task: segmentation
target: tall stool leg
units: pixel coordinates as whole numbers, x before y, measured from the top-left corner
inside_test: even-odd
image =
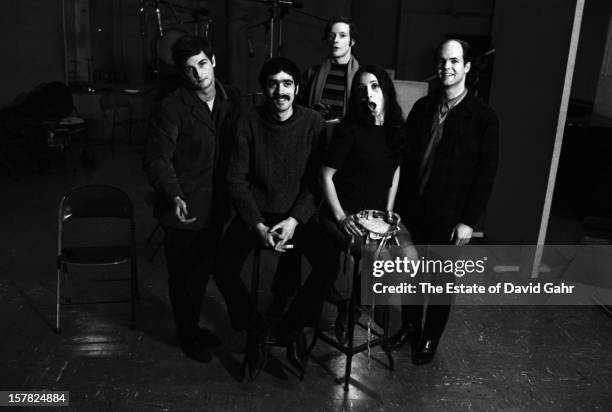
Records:
[[[356,306],[356,301],[359,291],[357,290],[357,279],[359,275],[359,268],[360,260],[359,256],[354,258],[353,277],[353,282],[351,296],[349,301],[348,316],[348,333],[347,356],[345,368],[345,376],[344,391],[348,391],[351,372],[354,343],[355,317],[354,315]]]
[[[392,372],[394,369],[394,359],[388,345],[390,325],[390,310],[389,306],[385,306],[383,310],[383,319],[384,337],[385,341],[382,347],[385,354],[389,362],[389,368]]]

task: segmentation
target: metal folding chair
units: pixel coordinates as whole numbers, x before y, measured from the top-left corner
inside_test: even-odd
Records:
[[[135,328],[135,301],[139,298],[138,285],[134,214],[131,200],[125,192],[118,188],[107,185],[88,185],[74,188],[62,198],[59,205],[58,220],[57,274],[56,319],[56,331],[60,333],[61,286],[62,280],[67,281],[68,265],[97,266],[109,266],[130,262],[130,277],[117,280],[130,280],[130,299],[99,302],[97,303],[110,303],[131,302],[130,328]],[[114,218],[127,221],[129,225],[129,244],[107,244],[100,246],[65,246],[65,230],[70,226],[75,226],[76,221],[97,218]],[[96,234],[87,232],[87,238],[93,238]],[[71,296],[66,297],[67,303],[71,301]]]

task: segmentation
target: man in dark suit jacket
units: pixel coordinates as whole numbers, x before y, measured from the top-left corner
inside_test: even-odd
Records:
[[[200,306],[210,274],[214,267],[223,224],[227,217],[229,206],[226,200],[224,177],[235,123],[238,116],[239,98],[238,93],[216,81],[214,73],[215,59],[212,48],[206,39],[187,35],[178,39],[173,48],[173,58],[176,65],[184,75],[185,84],[162,100],[151,119],[147,138],[143,165],[148,178],[155,190],[157,199],[155,212],[165,232],[165,250],[169,276],[169,294],[181,347],[187,355],[199,361],[210,361],[210,354],[206,347],[219,345],[219,339],[206,329],[199,327]]]
[[[465,88],[466,76],[471,67],[471,48],[466,42],[451,39],[442,43],[436,50],[437,75],[440,85],[440,93],[432,94],[416,102],[407,119],[407,154],[401,167],[402,172],[398,194],[398,211],[406,220],[416,245],[465,245],[470,241],[474,228],[483,214],[492,189],[498,161],[498,120],[494,111]],[[423,323],[423,305],[406,306],[402,307],[403,327],[393,338],[391,344],[397,348],[406,342],[418,343],[413,356],[413,364],[423,364],[432,361],[450,312],[451,295],[443,295],[430,298]]]

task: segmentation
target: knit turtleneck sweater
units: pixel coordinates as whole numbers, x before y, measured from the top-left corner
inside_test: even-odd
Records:
[[[264,215],[291,216],[304,223],[313,215],[316,205],[314,193],[316,186],[316,175],[319,170],[324,143],[325,126],[323,118],[315,111],[296,105],[292,116],[282,123],[272,117],[268,106],[264,105],[257,108],[244,115],[238,122],[235,141],[230,156],[227,178],[228,190],[238,214],[250,229],[259,222],[267,223]]]

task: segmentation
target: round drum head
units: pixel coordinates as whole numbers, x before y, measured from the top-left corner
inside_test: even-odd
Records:
[[[363,210],[354,215],[353,217],[359,226],[366,231],[367,235],[370,239],[379,239],[395,235],[399,229],[400,217],[397,213],[375,210]]]

